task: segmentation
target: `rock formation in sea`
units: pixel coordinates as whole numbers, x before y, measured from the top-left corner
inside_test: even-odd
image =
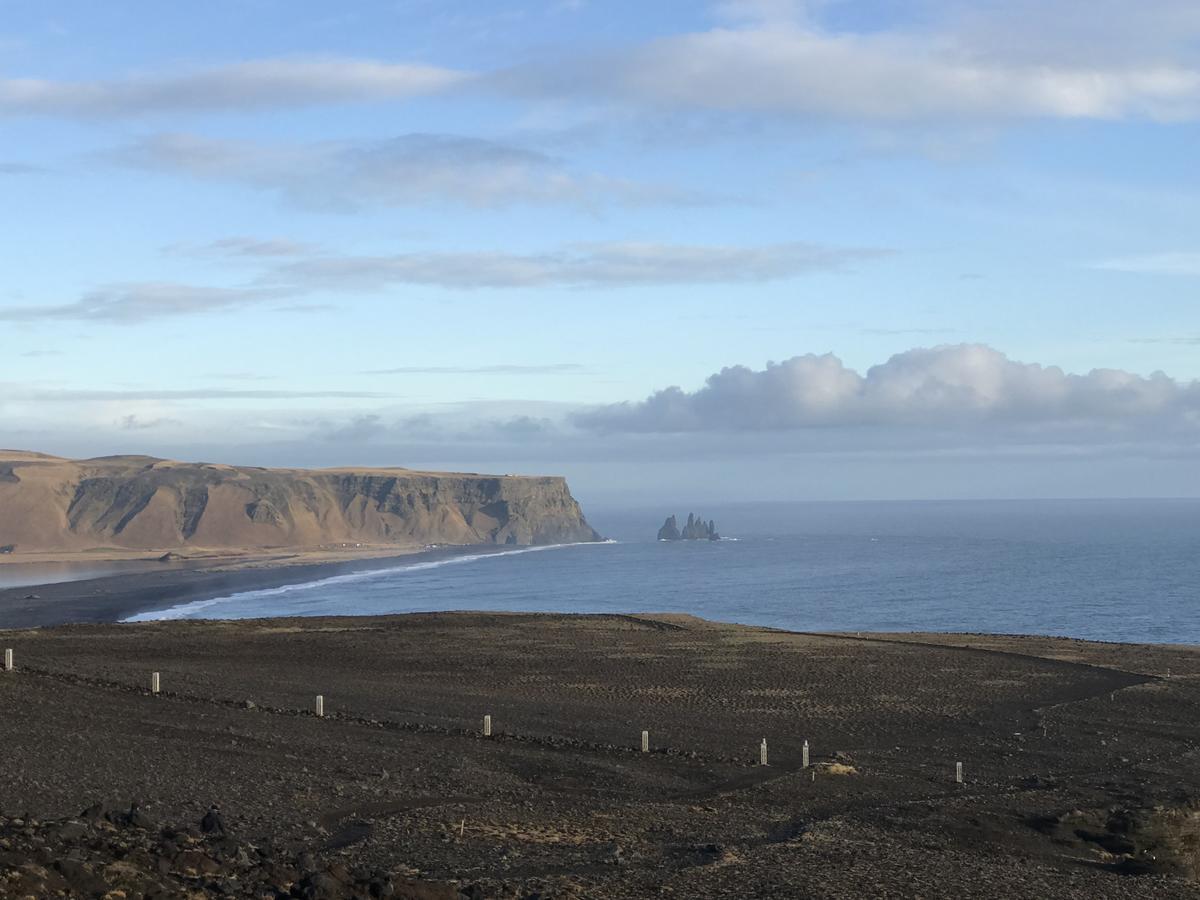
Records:
[[[165,551],[352,547],[356,545],[497,544],[528,545],[598,541],[563,478],[436,473],[397,469],[342,468],[321,470],[273,469],[185,463],[130,455],[77,461],[31,453],[0,450],[0,537],[0,546],[18,553],[93,550],[104,548]]]
[[[705,521],[690,512],[686,523],[681,530],[674,514],[667,518],[658,534],[658,540],[663,541],[692,540],[721,540],[713,520]]]

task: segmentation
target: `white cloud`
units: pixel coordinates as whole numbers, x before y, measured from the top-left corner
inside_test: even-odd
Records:
[[[609,60],[607,71],[596,65],[586,86],[598,94],[657,107],[824,117],[887,123],[948,118],[982,121],[1007,118],[1124,119],[1187,120],[1200,115],[1200,69],[1166,61],[1130,62],[1117,65],[998,61],[948,39],[897,33],[872,34],[830,33],[785,24],[712,30],[667,38]]]
[[[977,0],[926,0],[918,5],[891,4],[865,28],[850,4],[824,0],[717,0],[708,6],[721,26],[599,52],[591,50],[582,34],[568,56],[535,55],[530,62],[477,73],[433,65],[350,58],[258,59],[181,73],[152,73],[117,79],[71,82],[32,78],[0,78],[0,115],[42,115],[92,119],[208,111],[252,111],[410,98],[467,91],[480,95],[512,93],[560,102],[615,101],[653,112],[702,110],[843,119],[877,124],[944,119],[983,121],[1023,118],[1195,120],[1200,114],[1200,8],[1191,0],[1080,0],[981,2]]]
[[[821,271],[838,270],[856,262],[879,257],[884,251],[862,248],[833,248],[803,243],[756,246],[700,246],[653,243],[605,243],[574,246],[540,254],[519,254],[499,252],[413,253],[376,257],[320,257],[278,267],[263,283],[274,285],[293,285],[309,289],[379,290],[394,285],[431,285],[460,289],[537,287],[594,288],[645,285],[747,283],[775,281]]]
[[[448,202],[478,208],[496,208],[519,204],[597,207],[608,205],[693,205],[710,202],[712,198],[690,191],[573,171],[563,161],[537,151],[493,141],[451,135],[414,133],[380,141],[277,145],[209,139],[187,134],[158,134],[106,155],[108,159],[123,165],[206,179],[236,182],[277,193],[287,202],[308,208],[344,211],[371,206],[407,206]]]
[[[531,255],[502,252],[428,252],[369,257],[326,255],[317,248],[286,240],[258,241],[251,238],[232,238],[200,247],[198,251],[280,262],[263,271],[252,286],[213,287],[167,282],[131,282],[103,286],[69,303],[0,307],[0,320],[29,322],[71,320],[124,324],[250,308],[275,302],[279,312],[302,313],[333,309],[327,304],[301,302],[314,292],[373,292],[404,285],[436,286],[455,290],[530,288],[608,288],[642,285],[753,283],[787,279],[822,271],[832,271],[885,255],[886,251],[863,248],[833,248],[801,243],[743,247],[677,245],[654,243],[614,243],[579,245]]]
[[[242,288],[201,287],[167,282],[136,282],[108,286],[88,293],[77,301],[61,304],[0,308],[0,321],[80,320],[131,323],[158,318],[199,314],[254,305],[288,296],[294,292],[268,287]]]
[[[91,119],[134,116],[152,113],[219,110],[247,111],[363,101],[404,99],[441,92],[459,85],[471,77],[466,73],[433,66],[347,59],[290,60],[268,59],[227,65],[181,75],[148,75],[118,80],[87,82],[61,82],[29,78],[0,79],[0,115],[44,115]]]
[[[704,387],[690,393],[675,386],[658,392],[642,402],[622,403],[582,413],[575,419],[581,427],[602,432],[663,433],[678,432],[782,432],[787,430],[862,426],[968,428],[987,426],[1141,427],[1150,419],[1164,427],[1200,431],[1200,383],[1180,383],[1159,372],[1147,378],[1119,370],[1097,369],[1085,375],[1068,374],[1056,367],[1017,362],[986,346],[964,344],[906,351],[860,375],[831,354],[798,356],[758,371],[742,366],[729,367],[709,377]]]

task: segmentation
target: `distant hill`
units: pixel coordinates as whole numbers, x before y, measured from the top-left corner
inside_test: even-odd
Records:
[[[314,548],[336,545],[511,544],[526,545],[599,540],[562,478],[435,473],[398,469],[339,468],[322,470],[272,469],[178,462],[135,455],[73,461],[29,452],[0,450],[0,545],[15,552],[83,551],[109,548],[152,551]]]

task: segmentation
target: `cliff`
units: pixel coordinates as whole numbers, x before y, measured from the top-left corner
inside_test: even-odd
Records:
[[[548,544],[599,540],[562,478],[433,473],[399,469],[271,469],[185,463],[131,456],[75,461],[31,453],[0,450],[0,546],[17,552],[84,551],[105,548],[166,551],[313,548],[344,544],[394,545],[453,544]]]
[[[668,518],[658,532],[658,540],[663,541],[692,540],[720,540],[720,536],[716,529],[715,522],[711,520],[707,522],[690,513],[686,523],[681,530],[674,514]]]

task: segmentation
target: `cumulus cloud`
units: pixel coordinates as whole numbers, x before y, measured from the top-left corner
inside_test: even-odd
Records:
[[[1125,427],[1153,420],[1175,428],[1200,429],[1200,382],[1180,383],[1159,372],[1147,377],[1118,370],[1097,369],[1083,375],[1069,374],[1057,367],[1017,362],[986,346],[964,344],[906,351],[860,375],[831,354],[798,356],[757,370],[735,365],[710,376],[702,388],[688,393],[677,386],[657,392],[644,401],[611,405],[578,414],[574,421],[583,428],[600,432],[662,433],[683,432],[771,432],[839,427],[882,426],[957,428],[983,425]]]
[[[352,59],[276,60],[266,59],[221,66],[179,75],[149,75],[117,80],[71,82],[24,78],[0,79],[0,115],[45,115],[88,119],[125,117],[156,113],[223,110],[250,111],[272,108],[288,108],[347,102],[403,99],[445,91],[469,80],[469,74],[435,66]]]
[[[541,287],[594,288],[642,285],[748,283],[781,280],[815,272],[835,270],[884,255],[886,251],[869,248],[835,248],[796,242],[761,246],[684,245],[653,243],[604,243],[579,245],[539,254],[519,254],[499,252],[412,253],[375,257],[324,257],[283,265],[267,276],[266,284],[291,284],[316,289],[380,290],[394,285],[433,285],[456,289]]]
[[[498,208],[518,204],[596,207],[607,205],[696,205],[713,199],[695,192],[571,170],[564,161],[537,151],[494,141],[453,135],[413,133],[386,140],[285,145],[211,139],[187,134],[159,134],[106,154],[107,159],[131,167],[244,184],[275,193],[290,204],[318,210],[349,211],[368,206],[401,207],[441,202],[480,208]]]

